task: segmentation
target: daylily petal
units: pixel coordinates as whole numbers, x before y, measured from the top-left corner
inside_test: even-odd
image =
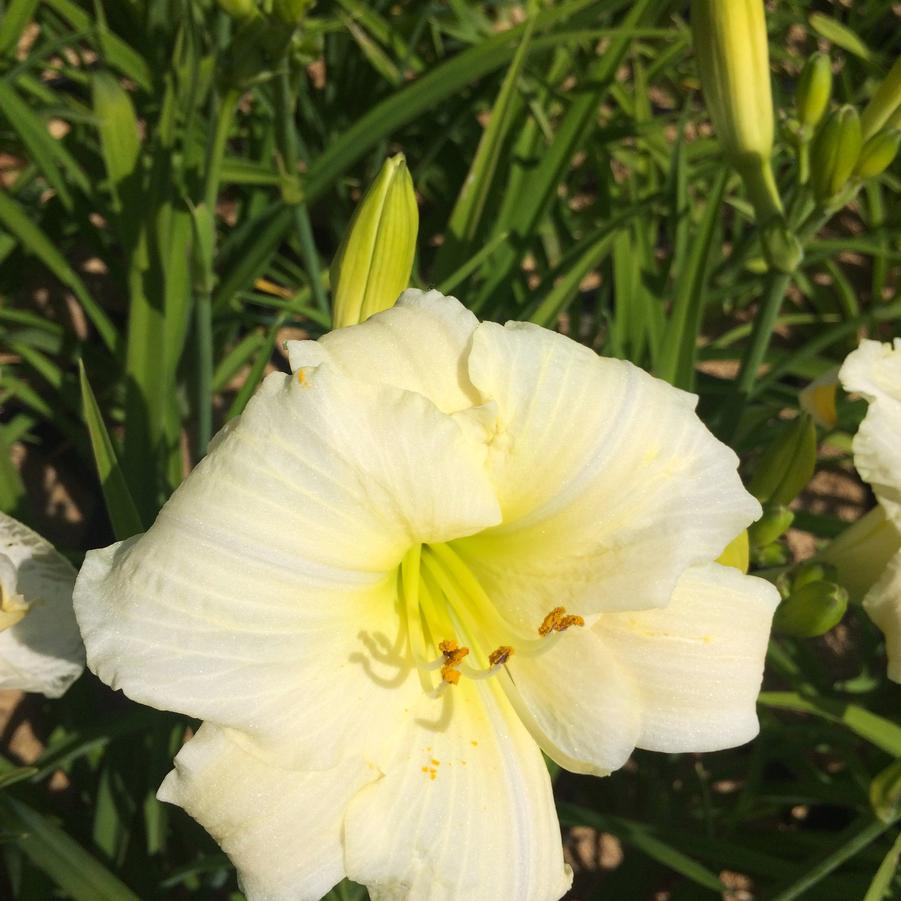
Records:
[[[877,497],[896,526],[901,530],[901,338],[896,338],[893,345],[867,340],[862,341],[859,347],[847,357],[838,375],[846,391],[861,394],[869,403],[868,411],[855,437],[852,445],[855,465],[862,478],[871,485]]]
[[[420,717],[400,740],[396,757],[386,765],[384,778],[363,789],[350,804],[345,825],[347,876],[367,886],[374,901],[393,899],[442,899],[544,901],[560,898],[570,886],[571,874],[563,862],[559,830],[548,775],[539,750],[493,684],[461,684],[420,710]]]
[[[412,288],[402,295],[394,307],[373,316],[362,324],[329,332],[317,341],[291,341],[287,344],[292,371],[328,360],[345,374],[368,383],[380,383],[421,394],[429,398],[442,412],[451,413],[479,404],[481,400],[466,371],[465,360],[473,333],[478,325],[478,319],[454,297],[446,297],[435,291],[424,292]]]
[[[232,740],[228,731],[205,723],[175,758],[175,768],[165,779],[156,795],[160,800],[181,806],[210,833],[237,868],[240,885],[250,901],[317,901],[344,877],[343,824],[347,803],[364,785],[378,777],[378,772],[360,760],[349,760],[330,770],[310,772],[279,768],[248,753]]]
[[[503,680],[515,709],[543,751],[561,766],[572,772],[606,775],[622,766],[635,748],[641,725],[641,697],[633,676],[620,666],[613,651],[594,630],[572,628],[563,635],[552,649],[535,658],[514,653],[506,665],[512,681]]]
[[[779,600],[775,587],[760,579],[714,563],[692,568],[680,579],[670,605],[663,609],[603,615],[594,628],[616,660],[631,672],[640,689],[642,726],[636,746],[649,750],[671,752],[716,750],[741,745],[755,736],[759,729],[755,705],[761,682],[772,617]]]
[[[528,621],[559,604],[578,614],[665,606],[679,576],[690,565],[715,559],[735,536],[760,514],[759,504],[741,487],[735,454],[712,436],[694,413],[696,398],[650,376],[627,362],[603,358],[565,337],[528,324],[510,322],[504,327],[484,322],[475,333],[469,366],[473,382],[498,408],[496,432],[489,444],[489,466],[504,515],[504,524],[456,544],[494,600]]]
[[[893,681],[901,683],[901,551],[890,560],[881,577],[868,593],[863,604],[866,611],[873,621],[883,632],[885,636],[886,651],[888,658],[888,677]]]
[[[72,592],[75,576],[74,568],[45,539],[10,516],[0,513],[0,555],[4,596],[18,595],[28,607],[26,615],[0,633],[0,688],[42,693],[51,698],[60,697],[82,672],[84,665],[84,650],[72,609]]]
[[[172,497],[146,535],[88,555],[76,587],[76,609],[92,668],[102,679],[141,703],[182,712],[244,731],[308,768],[322,768],[390,732],[417,680],[410,680],[398,633],[395,582],[397,564],[413,540],[441,541],[498,520],[497,505],[478,459],[456,425],[421,396],[382,386],[369,386],[343,378],[324,365],[303,377],[270,376],[240,419]]]

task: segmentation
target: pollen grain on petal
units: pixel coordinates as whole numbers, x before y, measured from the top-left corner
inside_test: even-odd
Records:
[[[553,632],[562,632],[573,626],[584,626],[584,617],[577,615],[567,614],[564,607],[556,607],[547,614],[538,629],[540,636],[546,636]]]

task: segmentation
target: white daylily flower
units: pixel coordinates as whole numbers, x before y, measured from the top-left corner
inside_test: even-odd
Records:
[[[563,336],[524,323],[482,324],[455,299],[409,290],[394,308],[314,342],[290,343],[291,375],[270,375],[242,415],[171,498],[147,534],[89,554],[76,586],[76,611],[95,673],[136,700],[207,720],[182,750],[158,795],[195,815],[230,854],[250,899],[318,898],[344,875],[368,886],[373,898],[556,899],[569,885],[549,780],[539,749],[572,771],[603,774],[622,766],[635,746],[662,751],[708,750],[741,744],[757,734],[755,706],[776,591],[770,584],[710,561],[761,511],[739,482],[735,455],[711,435],[693,412],[696,400],[623,361],[604,359]]]
[[[852,447],[855,465],[862,478],[872,486],[887,521],[879,531],[882,538],[878,546],[883,549],[898,541],[901,530],[901,338],[896,338],[892,345],[865,339],[846,359],[838,376],[846,391],[862,395],[869,402],[868,411],[854,439]],[[896,553],[890,559],[881,576],[866,594],[863,604],[870,617],[885,633],[889,679],[901,683],[901,551],[895,543]]]
[[[51,699],[61,696],[82,672],[84,665],[84,651],[72,609],[72,594],[76,571],[46,540],[10,516],[0,513],[0,688],[42,693]]]

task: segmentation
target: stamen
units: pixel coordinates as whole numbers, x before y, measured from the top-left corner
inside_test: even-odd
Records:
[[[562,632],[572,626],[584,626],[584,618],[578,615],[574,615],[566,614],[565,607],[556,607],[546,615],[538,629],[538,634],[544,637],[548,635],[552,632]]]
[[[463,659],[470,653],[469,648],[465,647],[459,647],[455,641],[451,640],[446,640],[439,643],[439,650],[443,653],[444,664],[441,668],[441,674],[444,682],[455,685],[458,684],[461,675],[458,669]]]
[[[514,653],[514,648],[509,646],[500,646],[489,654],[489,663],[494,667],[504,666],[508,660]]]

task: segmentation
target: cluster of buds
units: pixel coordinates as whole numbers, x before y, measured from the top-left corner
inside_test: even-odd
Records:
[[[692,30],[705,101],[725,155],[743,180],[759,226],[764,253],[771,268],[792,272],[802,258],[802,246],[791,228],[787,227],[782,202],[772,171],[774,123],[765,16],[763,0],[692,0]],[[901,142],[901,60],[897,61],[862,113],[849,104],[830,111],[832,75],[829,55],[817,52],[808,59],[797,85],[796,116],[786,124],[798,156],[798,182],[811,190],[816,207],[829,213],[842,207],[855,194],[863,180],[879,175],[892,163]]]
[[[300,62],[308,61],[307,35],[300,29],[314,0],[217,0],[219,7],[234,22],[234,34],[224,54],[223,76],[230,84],[241,87],[269,77],[274,67],[289,54],[297,56]]]
[[[800,77],[795,97],[797,118],[787,123],[798,152],[800,181],[809,184],[818,205],[825,208],[839,208],[853,195],[862,180],[878,176],[889,166],[897,154],[901,139],[901,58],[897,61],[862,113],[848,103],[829,112],[832,79],[830,58],[824,53],[815,53],[807,61]]]

